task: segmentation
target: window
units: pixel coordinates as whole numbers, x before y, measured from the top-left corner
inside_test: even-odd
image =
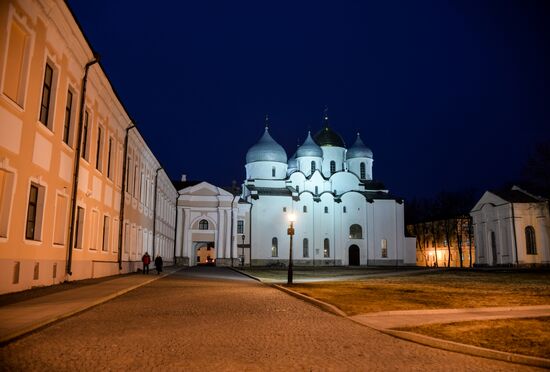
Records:
[[[272,177],[276,177],[276,167],[273,166],[272,169]]]
[[[343,206],[343,213],[347,213],[347,209],[346,206]]]
[[[33,240],[41,240],[42,215],[43,209],[44,191],[44,187],[38,185],[33,183],[30,187],[28,205],[26,225],[25,235],[26,239]]]
[[[102,251],[108,251],[109,231],[109,217],[105,215],[103,219],[103,223],[102,242]]]
[[[311,174],[313,174],[315,172],[316,168],[316,163],[315,161],[311,161]]]
[[[97,143],[96,150],[97,148],[96,157],[96,169],[100,171],[101,172],[103,168],[102,159],[103,142],[102,135],[102,128],[98,125],[97,132]]]
[[[299,190],[299,186],[296,186],[296,190],[299,194],[300,188]]]
[[[59,194],[56,197],[55,225],[54,236],[54,244],[64,245],[65,243],[66,232],[67,218],[67,197]]]
[[[74,244],[74,248],[79,248],[80,250],[83,246],[83,232],[84,220],[85,212],[84,208],[80,207],[77,207],[76,223],[76,227]]]
[[[113,174],[112,173],[112,144],[113,140],[110,136],[108,143],[108,149],[107,168],[107,177],[111,179],[112,179]]]
[[[360,179],[365,179],[366,177],[366,167],[364,162],[361,162],[360,165]]]
[[[271,256],[274,257],[278,257],[278,239],[275,237],[272,238],[272,243]]]
[[[283,207],[283,213],[286,213],[287,212],[287,208],[285,207]]]
[[[82,138],[81,153],[81,157],[85,159],[86,160],[88,160],[89,151],[88,146],[88,130],[89,118],[89,114],[87,110],[85,110],[84,115],[82,131]]]
[[[73,94],[69,89],[67,92],[67,98],[65,110],[65,114],[63,134],[63,141],[70,146],[72,142],[71,133],[71,125],[73,118],[72,110],[73,102]]]
[[[330,239],[326,238],[324,240],[324,249],[323,253],[325,258],[331,257],[330,256],[330,245],[329,240]]]
[[[129,155],[127,159],[126,177],[126,192],[129,192],[129,188],[131,172],[130,173],[131,165],[131,158]]]
[[[199,221],[199,230],[208,230],[208,221],[204,219]]]
[[[354,224],[350,226],[349,233],[349,238],[352,239],[362,239],[362,228],[361,226],[357,224]]]
[[[303,208],[303,213],[307,213],[307,206],[304,205]]]
[[[386,258],[388,257],[387,246],[387,239],[382,239],[381,242],[381,256],[382,258]]]
[[[328,213],[328,208],[326,205],[324,208],[324,213]]]
[[[244,220],[238,220],[237,223],[237,233],[242,234],[244,233]]]
[[[333,174],[336,172],[336,166],[335,161],[331,161],[330,164],[330,173]]]
[[[14,180],[14,174],[5,170],[0,169],[0,237],[8,237],[8,226],[10,215],[11,199],[12,199]]]
[[[46,63],[44,77],[42,94],[40,112],[40,116],[39,120],[47,127],[51,129],[49,125],[50,120],[50,107],[52,104],[52,99],[53,77],[53,70],[49,63]]]
[[[303,241],[303,256],[304,258],[308,258],[309,256],[309,243],[307,238],[304,238]]]
[[[535,255],[537,254],[536,247],[536,237],[534,228],[532,226],[528,226],[525,228],[526,246],[526,253],[530,255]]]
[[[97,249],[97,242],[99,234],[98,227],[99,229],[99,215],[97,210],[92,210],[91,213],[91,225],[92,231],[91,229],[90,243],[89,247],[92,251]]]
[[[26,73],[29,63],[30,38],[22,26],[13,20],[9,33],[9,37],[7,49],[8,54],[5,63],[6,68],[4,78],[3,90],[4,94],[10,98],[20,106],[23,107],[27,75]]]

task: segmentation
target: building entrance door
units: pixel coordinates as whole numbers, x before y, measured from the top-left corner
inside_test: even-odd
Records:
[[[208,265],[215,266],[216,253],[215,249],[214,242],[201,242],[196,245],[196,261],[197,265]]]
[[[360,250],[358,246],[356,245],[352,245],[349,247],[349,251],[348,262],[349,266],[359,266],[360,264]]]

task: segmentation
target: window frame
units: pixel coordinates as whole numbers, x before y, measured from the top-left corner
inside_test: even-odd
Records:
[[[198,229],[201,230],[209,230],[209,221],[205,219],[201,219],[198,224]]]

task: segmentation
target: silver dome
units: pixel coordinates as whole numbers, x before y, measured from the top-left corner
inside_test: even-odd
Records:
[[[277,143],[270,135],[268,131],[268,127],[266,125],[265,131],[263,135],[258,142],[249,149],[246,155],[246,162],[251,163],[261,161],[270,161],[274,162],[287,163],[287,155],[285,151],[282,146]]]
[[[298,148],[296,155],[298,157],[303,157],[307,156],[314,157],[322,157],[322,150],[319,145],[316,144],[313,140],[309,131],[306,139],[302,145]]]
[[[347,151],[346,155],[346,159],[359,158],[373,158],[373,153],[371,149],[366,146],[365,145],[361,139],[359,133],[357,133],[357,138],[355,142],[351,148]]]
[[[297,153],[295,152],[293,156],[288,159],[288,169],[297,169],[297,158],[296,160]]]

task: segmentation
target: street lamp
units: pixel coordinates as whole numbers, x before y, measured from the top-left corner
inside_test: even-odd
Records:
[[[289,234],[290,240],[289,258],[288,269],[288,275],[287,284],[292,284],[293,282],[293,257],[292,253],[293,245],[293,237],[295,232],[293,223],[296,221],[296,216],[292,213],[288,214],[288,219],[290,223],[289,229],[288,227],[287,232],[288,236]]]
[[[240,263],[241,267],[244,267],[245,255],[245,245],[244,247],[245,241],[245,234],[242,234],[241,239],[242,237],[242,254],[240,258]]]

